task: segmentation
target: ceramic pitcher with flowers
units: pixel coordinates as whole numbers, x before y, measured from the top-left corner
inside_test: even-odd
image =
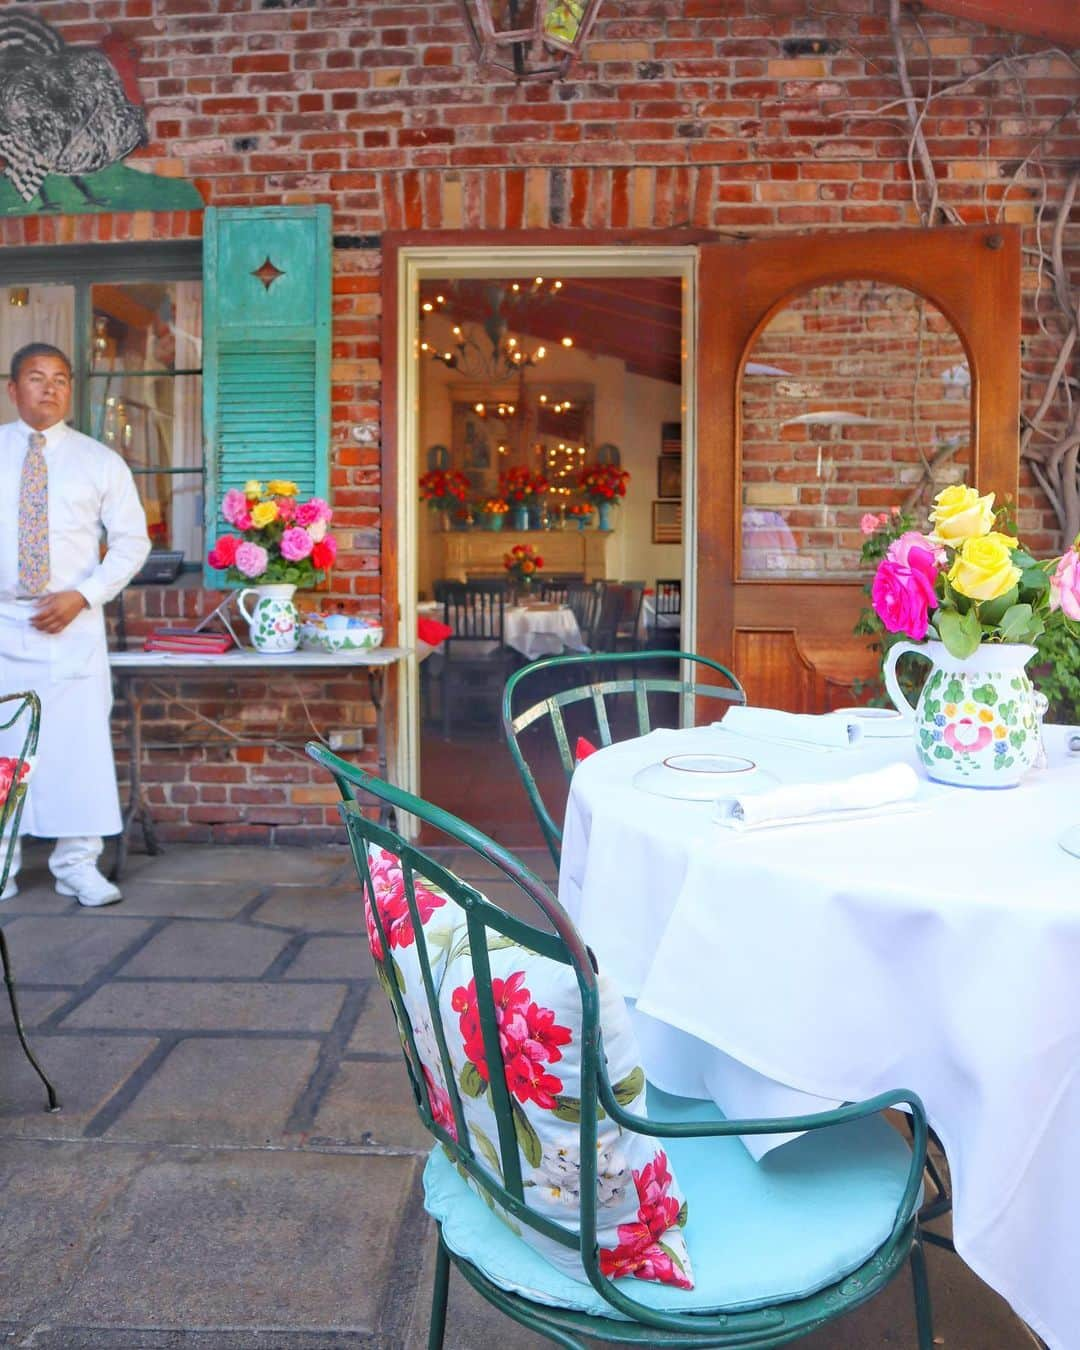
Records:
[[[870,517],[864,532],[884,548],[871,587],[873,610],[882,629],[914,640],[889,645],[882,672],[886,688],[896,707],[911,719],[916,751],[929,776],[942,782],[979,787],[1012,787],[1042,756],[1040,717],[1046,702],[1034,689],[1024,667],[1036,652],[1035,640],[1049,628],[1063,626],[1074,636],[1080,636],[1080,537],[1060,559],[1039,562],[1028,553],[993,506],[993,493],[981,497],[975,489],[954,483],[935,497],[927,535],[908,528],[910,521],[902,515],[894,528],[892,516]],[[905,696],[896,675],[897,660],[907,652],[924,655],[932,668],[914,708]]]
[[[265,653],[288,653],[297,650],[299,635],[298,614],[293,598],[296,586],[280,584],[245,588],[240,592],[237,603],[248,623],[252,645],[256,650]],[[252,595],[256,597],[253,608],[249,609],[245,604],[245,598]]]

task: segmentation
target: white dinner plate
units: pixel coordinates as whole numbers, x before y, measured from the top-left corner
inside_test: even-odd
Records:
[[[861,706],[836,709],[832,715],[857,722],[862,729],[863,736],[869,738],[910,738],[912,734],[912,720],[895,709]]]
[[[1059,843],[1062,849],[1074,856],[1080,858],[1080,825],[1069,828],[1060,838]]]
[[[760,768],[754,761],[740,756],[689,753],[670,756],[659,762],[646,766],[634,776],[633,783],[636,788],[653,795],[686,800],[713,801],[764,791],[776,785],[779,780],[772,774]]]

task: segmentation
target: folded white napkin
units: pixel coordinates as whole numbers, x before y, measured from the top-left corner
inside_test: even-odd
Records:
[[[800,714],[774,709],[741,705],[730,707],[719,725],[722,729],[739,735],[767,740],[806,744],[827,748],[843,748],[858,743],[863,735],[863,726],[857,718],[830,714],[820,716]]]
[[[829,782],[793,784],[757,794],[748,794],[719,802],[716,819],[726,827],[736,830],[748,830],[783,825],[883,814],[909,808],[918,791],[919,779],[910,765],[901,762],[873,771]]]

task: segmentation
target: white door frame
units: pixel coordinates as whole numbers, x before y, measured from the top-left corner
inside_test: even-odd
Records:
[[[688,650],[694,650],[696,614],[696,418],[697,247],[693,246],[601,245],[503,246],[415,246],[403,246],[398,252],[397,389],[385,393],[397,400],[398,445],[397,449],[398,503],[397,538],[399,542],[398,597],[402,645],[411,648],[415,643],[418,567],[418,496],[416,486],[420,471],[419,422],[420,379],[419,288],[424,279],[520,277],[541,270],[547,275],[611,278],[646,276],[678,276],[683,286],[683,360],[682,383],[683,447],[683,640]],[[418,662],[414,652],[406,660],[399,686],[394,781],[414,794],[419,785],[420,716]]]

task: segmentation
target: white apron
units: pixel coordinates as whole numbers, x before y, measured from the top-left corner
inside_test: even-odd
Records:
[[[41,633],[30,625],[33,603],[0,601],[0,695],[33,690],[41,699],[42,709],[38,754],[21,819],[20,832],[46,838],[114,835],[121,831],[121,816],[109,722],[113,696],[102,608],[95,606],[83,611],[57,636]],[[15,728],[0,732],[0,755],[18,755],[26,727],[22,718]]]

